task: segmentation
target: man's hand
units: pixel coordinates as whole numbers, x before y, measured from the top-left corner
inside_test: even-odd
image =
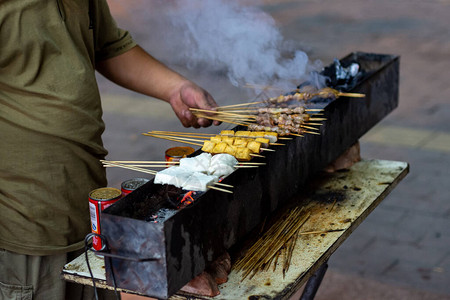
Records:
[[[208,92],[191,82],[189,80],[183,84],[170,96],[169,101],[170,104],[175,113],[185,127],[192,127],[196,128],[203,127],[208,127],[213,123],[218,126],[221,123],[217,121],[212,122],[212,121],[205,118],[196,118],[189,108],[197,108],[209,110],[214,110],[217,105],[213,98]]]

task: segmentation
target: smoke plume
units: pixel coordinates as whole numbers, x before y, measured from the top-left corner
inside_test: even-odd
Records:
[[[292,44],[284,39],[273,17],[262,10],[260,1],[253,1],[248,6],[236,0],[145,0],[139,2],[132,14],[132,20],[138,20],[144,18],[142,10],[145,10],[145,18],[151,22],[147,32],[143,33],[153,37],[147,46],[163,53],[165,57],[170,57],[171,63],[184,64],[189,68],[204,69],[224,72],[234,86],[242,86],[248,84],[260,86],[274,86],[285,89],[291,89],[301,82],[307,79],[310,72],[320,67],[320,63],[310,63],[305,52],[298,49],[293,49]],[[142,35],[135,38],[146,40]]]

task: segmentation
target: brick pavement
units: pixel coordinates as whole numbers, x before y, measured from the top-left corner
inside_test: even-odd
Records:
[[[329,271],[319,292],[317,299],[450,299],[450,183],[449,178],[450,154],[450,104],[448,97],[450,90],[450,36],[449,29],[450,0],[408,1],[366,1],[346,0],[340,1],[286,0],[268,1],[262,7],[276,19],[284,35],[306,51],[310,57],[321,59],[326,66],[335,57],[341,57],[355,50],[401,55],[400,106],[361,140],[362,155],[366,157],[406,161],[411,164],[411,172],[338,250],[331,258]],[[139,135],[143,131],[157,129],[182,130],[166,104],[152,104],[132,93],[126,93],[101,80],[106,122],[105,143],[110,152],[109,159],[162,159],[163,151],[172,143],[151,141]],[[231,86],[221,73],[191,71],[177,65],[173,67],[210,90],[220,103],[227,104],[247,98],[247,91]],[[145,23],[134,22],[131,29],[151,49],[151,38],[146,39],[148,28]],[[125,171],[107,170],[111,185],[118,185],[122,180],[137,175]],[[164,46],[162,40],[155,49],[156,53]],[[120,0],[113,0],[113,11]],[[170,57],[161,56],[163,60],[170,63]],[[217,132],[217,128],[211,128],[203,131]]]

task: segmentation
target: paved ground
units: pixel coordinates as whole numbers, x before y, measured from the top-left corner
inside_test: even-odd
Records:
[[[367,219],[332,257],[329,270],[316,298],[321,299],[450,299],[450,124],[450,103],[448,99],[450,92],[450,36],[449,29],[450,1],[446,0],[402,0],[392,1],[384,0],[356,1],[286,0],[268,1],[259,6],[274,17],[285,38],[306,52],[311,59],[320,59],[324,65],[353,51],[395,54],[401,55],[400,107],[361,139],[363,157],[408,161],[411,166],[410,174]],[[164,150],[173,144],[146,139],[139,133],[150,130],[182,130],[167,104],[143,98],[115,87],[100,78],[107,128],[104,136],[110,159],[162,159]],[[221,71],[208,71],[208,67],[192,70],[185,69],[178,61],[172,60],[173,51],[164,52],[164,45],[171,36],[164,37],[165,31],[147,17],[164,16],[167,11],[158,8],[157,2],[133,1],[110,0],[120,24],[127,26],[146,48],[174,68],[203,85],[222,104],[236,103],[249,98],[246,90],[233,87]],[[110,186],[119,186],[121,181],[137,175],[135,173],[109,169]],[[158,29],[157,40],[151,38],[154,28]],[[217,132],[218,128],[209,128],[203,132]],[[181,44],[177,51],[184,51]],[[129,9],[140,7],[138,11]]]

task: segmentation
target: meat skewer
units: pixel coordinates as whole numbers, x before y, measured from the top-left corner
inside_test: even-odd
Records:
[[[342,96],[354,98],[364,98],[366,94],[356,93],[347,93],[336,90],[328,87],[318,90],[310,86],[303,88],[303,91],[299,91],[292,94],[285,95],[281,95],[277,97],[273,97],[263,101],[252,102],[248,103],[243,103],[218,107],[217,110],[221,110],[233,107],[247,106],[251,105],[255,105],[264,103],[269,104],[279,104],[287,102],[292,100],[299,101],[307,101],[313,99],[314,97],[327,98],[331,98],[335,99]],[[310,89],[307,92],[306,89]]]

